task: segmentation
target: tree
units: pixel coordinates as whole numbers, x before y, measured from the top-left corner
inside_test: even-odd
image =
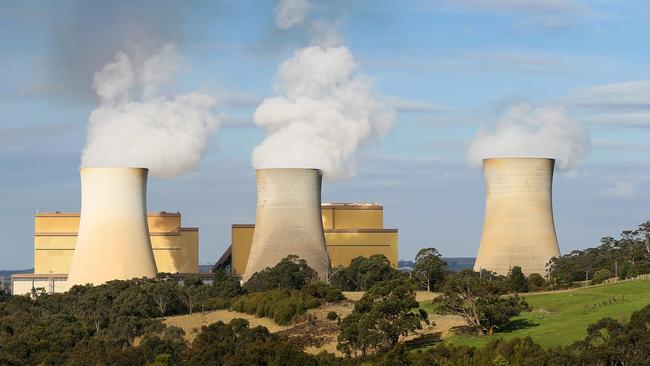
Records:
[[[318,281],[318,276],[317,272],[310,268],[305,260],[295,255],[290,255],[283,259],[275,266],[271,268],[267,268],[254,274],[244,285],[244,289],[248,292],[259,292],[274,289],[292,289],[301,290],[305,285]]]
[[[443,260],[439,252],[434,248],[424,248],[418,252],[415,258],[415,265],[412,274],[412,278],[424,288],[428,291],[430,291],[444,279],[446,264]]]
[[[191,347],[187,353],[183,364],[190,365],[230,365],[234,366],[261,365],[290,365],[311,366],[316,364],[310,356],[302,352],[284,338],[271,333],[264,327],[249,328],[249,322],[243,319],[232,319],[228,325],[220,321],[204,326],[193,342]]]
[[[621,267],[619,271],[619,279],[625,279],[634,277],[638,275],[638,273],[634,265],[631,261],[626,261]]]
[[[443,294],[433,301],[437,306],[436,311],[441,314],[451,314],[458,315],[464,318],[468,327],[475,330],[478,336],[493,335],[495,331],[507,323],[513,316],[517,316],[521,312],[529,309],[528,304],[517,295],[503,296],[508,290],[501,281],[480,278],[477,273],[467,270],[448,277],[443,290]]]
[[[613,277],[613,276],[612,272],[607,269],[601,269],[594,273],[593,278],[592,276],[591,284],[598,284],[602,283],[606,280]]]
[[[368,289],[378,282],[399,278],[407,277],[404,275],[400,274],[398,270],[394,268],[388,258],[381,254],[377,254],[366,258],[361,256],[353,259],[347,268],[337,268],[330,277],[330,284],[337,287],[343,291],[364,291]]]
[[[546,286],[546,282],[545,280],[540,274],[536,273],[531,273],[528,277],[528,287],[529,291],[538,291],[544,289]]]
[[[149,294],[149,295],[157,306],[159,311],[162,316],[166,316],[170,303],[178,299],[178,295],[177,284],[170,280],[161,280],[163,281],[158,281],[146,283],[144,287],[145,292]]]
[[[214,273],[212,285],[213,289],[211,296],[215,296],[229,298],[233,298],[243,294],[244,292],[239,282],[231,276],[225,272],[221,271],[218,271]]]
[[[179,297],[181,301],[185,306],[190,314],[192,314],[194,309],[201,303],[208,299],[208,288],[202,284],[201,280],[197,277],[191,277],[184,280],[183,284],[179,287]]]
[[[393,348],[398,343],[400,338],[420,329],[423,321],[428,322],[428,316],[426,312],[419,308],[419,304],[415,299],[415,292],[411,284],[405,281],[397,279],[378,283],[365,293],[361,299],[355,305],[353,312],[341,321],[341,332],[338,338],[338,349],[348,354],[360,352],[364,356],[369,349]]]
[[[508,275],[508,279],[509,285],[511,291],[519,293],[524,292],[528,292],[528,282],[526,277],[519,266],[513,266],[510,270]]]

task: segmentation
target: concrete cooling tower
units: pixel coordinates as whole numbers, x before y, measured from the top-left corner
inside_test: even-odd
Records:
[[[316,169],[283,169],[256,169],[257,200],[256,223],[249,257],[243,278],[246,282],[253,274],[269,267],[273,267],[288,255],[296,255],[307,261],[308,265],[318,273],[320,279],[327,280],[330,265],[326,247],[321,215],[321,171]]]
[[[555,159],[537,158],[495,158],[483,160],[486,183],[486,205],[483,232],[474,268],[475,272],[484,269],[506,275],[512,266],[520,266],[525,274],[538,273],[544,275],[546,271],[545,265],[552,257],[560,255],[554,224],[552,208],[552,181]]]
[[[78,284],[99,284],[116,279],[130,279],[136,277],[155,277],[157,270],[150,240],[147,221],[146,198],[147,169],[141,168],[80,168],[82,198],[79,229],[75,250],[67,283],[68,287]]]

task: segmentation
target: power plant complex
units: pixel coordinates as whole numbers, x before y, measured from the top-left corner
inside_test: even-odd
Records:
[[[35,215],[34,238],[34,274],[16,274],[12,276],[12,290],[14,294],[30,294],[37,290],[50,293],[64,291],[77,284],[100,284],[110,280],[154,276],[159,272],[185,275],[198,274],[199,228],[181,227],[181,213],[146,213],[146,192],[147,170],[142,168],[82,168],[80,172],[82,192],[81,213],[39,213]],[[321,171],[314,169],[261,169],[256,172],[258,197],[256,220],[257,225],[232,225],[232,243],[213,270],[228,270],[235,278],[248,279],[253,273],[276,264],[288,255],[299,255],[326,281],[330,267],[345,266],[356,257],[383,254],[397,267],[397,229],[383,229],[383,207],[377,204],[359,203],[321,204]]]
[[[542,274],[546,273],[546,265],[551,258],[560,255],[554,224],[552,205],[552,184],[554,165],[554,159],[534,158],[496,158],[483,160],[486,188],[486,197],[484,226],[474,270],[479,271],[483,269],[506,275],[512,266],[520,266],[525,274],[537,273]]]
[[[332,268],[340,266],[347,267],[353,259],[360,256],[367,257],[376,254],[381,254],[387,257],[396,268],[398,260],[398,229],[387,229],[383,227],[383,207],[375,203],[323,203],[320,209],[327,253]],[[214,269],[225,270],[237,278],[243,278],[246,270],[257,225],[251,224],[233,224],[231,230],[232,244],[216,264]],[[284,256],[281,259],[292,253],[284,252]]]
[[[13,294],[29,294],[35,291],[58,292],[65,291],[74,285],[99,284],[112,280],[154,276],[161,271],[181,276],[198,273],[199,228],[181,227],[181,213],[146,213],[147,168],[81,168],[81,213],[37,213],[35,217],[34,238],[34,273],[12,275]],[[384,254],[396,268],[398,260],[398,229],[384,229],[383,207],[375,203],[321,203],[322,172],[316,169],[278,168],[256,170],[257,204],[255,224],[233,224],[231,228],[231,244],[213,267],[213,271],[222,270],[243,281],[247,280],[255,273],[275,265],[288,255],[297,255],[316,271],[320,279],[327,281],[331,268],[348,265],[356,257]],[[520,266],[525,274],[546,273],[546,265],[551,258],[560,255],[555,231],[552,206],[552,185],[554,160],[542,158],[496,158],[483,160],[486,185],[486,197],[484,225],[474,271],[487,270],[506,275],[513,266]]]

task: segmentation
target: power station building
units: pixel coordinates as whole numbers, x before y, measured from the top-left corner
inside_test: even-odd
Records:
[[[321,207],[321,217],[324,231],[326,247],[330,262],[332,267],[342,266],[347,267],[353,259],[360,256],[367,257],[376,254],[384,254],[396,268],[398,261],[398,229],[384,229],[383,206],[373,203],[323,203]],[[255,231],[255,224],[232,224],[231,245],[215,265],[214,270],[219,269],[229,271],[235,278],[242,278],[245,272]],[[283,257],[295,253],[282,253]]]
[[[44,288],[46,292],[61,292],[67,290],[66,283],[75,250],[80,222],[80,213],[71,213],[53,212],[35,214],[34,245],[34,273],[13,275],[12,280],[14,294],[30,294],[33,288]],[[181,213],[156,212],[147,214],[147,220],[153,253],[158,272],[177,273],[195,273],[199,272],[198,263],[199,229],[195,227],[181,227]]]

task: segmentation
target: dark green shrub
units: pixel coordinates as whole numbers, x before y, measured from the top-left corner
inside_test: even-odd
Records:
[[[533,273],[528,276],[528,287],[529,291],[538,291],[542,290],[546,288],[547,284],[545,280],[540,274],[536,273]]]
[[[329,285],[322,282],[315,282],[317,283],[310,284],[304,287],[301,291],[302,293],[316,298],[325,300],[327,302],[337,302],[346,298],[342,293],[340,289]]]
[[[591,280],[591,284],[598,284],[602,283],[606,280],[613,277],[613,276],[612,272],[607,269],[601,269],[601,270],[596,271]]]
[[[296,290],[276,289],[271,291],[260,292],[244,295],[234,300],[230,307],[232,310],[256,315],[262,317],[270,317],[277,323],[283,325],[289,324],[309,309],[316,308],[322,304],[320,299]]]
[[[292,289],[299,290],[311,283],[317,281],[318,275],[313,269],[309,267],[304,259],[300,259],[294,255],[290,255],[283,259],[274,268],[267,268],[254,274],[244,285],[244,289],[250,293],[282,288],[283,289]]]
[[[331,321],[337,320],[339,318],[338,314],[334,311],[329,311],[326,317],[326,318]]]
[[[214,297],[216,298],[211,298],[207,300],[206,300],[204,308],[204,310],[208,311],[211,310],[216,310],[225,309],[229,308],[233,300],[234,299],[228,298],[222,298]]]

